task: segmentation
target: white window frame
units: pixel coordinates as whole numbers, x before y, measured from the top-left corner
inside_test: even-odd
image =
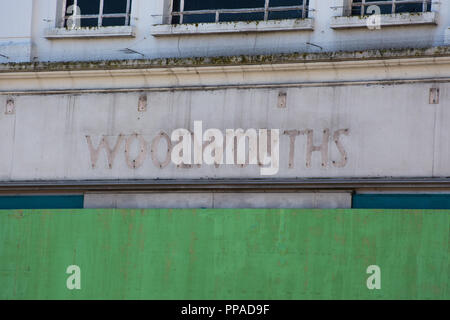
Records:
[[[427,10],[429,4],[433,5],[433,0],[392,0],[380,1],[366,2],[366,0],[363,0],[359,3],[357,3],[353,0],[347,0],[345,6],[344,10],[345,14],[344,15],[350,16],[352,12],[354,7],[360,7],[361,9],[359,15],[353,15],[356,16],[365,16],[364,12],[366,7],[373,5],[391,5],[392,9],[391,14],[397,14],[396,9],[396,5],[400,3],[403,4],[409,4],[418,3],[418,4],[422,3],[423,7],[422,8],[422,13],[429,12],[431,11]]]
[[[133,15],[132,12],[134,5],[131,5],[132,1],[131,0],[127,0],[127,13],[111,14],[103,14],[103,0],[101,0],[101,10],[98,15],[85,15],[81,14],[80,17],[89,18],[97,18],[99,22],[97,27],[93,28],[79,27],[81,28],[65,28],[67,18],[77,18],[77,15],[67,15],[67,0],[58,0],[57,3],[56,22],[55,26],[45,30],[45,39],[54,40],[68,38],[93,38],[116,37],[126,38],[135,37],[135,27],[133,26],[132,19]],[[107,26],[102,26],[103,18],[107,17],[125,17],[127,25]],[[77,5],[77,0],[74,0],[74,5]]]
[[[270,0],[265,0],[265,4],[264,7],[252,8],[230,9],[217,9],[185,11],[184,8],[184,4],[186,0],[180,0],[180,11],[173,11],[173,4],[174,0],[170,0],[170,6],[169,4],[170,12],[170,24],[172,24],[173,17],[179,16],[181,18],[177,24],[183,24],[183,19],[185,15],[213,14],[215,14],[215,23],[220,23],[220,14],[235,13],[264,13],[264,19],[258,21],[268,21],[269,13],[279,11],[285,11],[302,10],[302,19],[307,18],[309,8],[307,4],[308,2],[307,0],[303,0],[302,5],[292,6],[270,7]]]
[[[61,19],[59,19],[58,28],[64,28],[66,23],[67,19],[72,18],[89,18],[98,19],[98,27],[103,27],[103,18],[125,18],[125,25],[116,25],[119,26],[130,26],[131,8],[131,0],[127,0],[125,13],[103,14],[104,4],[104,0],[100,0],[99,14],[89,15],[77,14],[71,15],[67,15],[67,0],[62,0],[61,13]],[[74,0],[73,7],[77,7],[78,0]]]
[[[430,11],[420,12],[407,12],[383,14],[380,15],[380,24],[379,28],[371,29],[374,30],[382,29],[385,27],[408,26],[422,26],[426,25],[431,26],[438,26],[438,16],[439,0],[430,0],[431,6]],[[341,7],[343,10],[339,15],[333,16],[330,25],[331,28],[337,30],[344,30],[354,28],[368,28],[372,15],[351,15],[353,0],[340,0],[342,5]],[[378,1],[370,2],[364,1],[366,5],[392,4],[392,2],[400,3],[400,2],[404,3],[407,1],[393,0],[388,1]],[[408,0],[409,3],[423,3],[423,0]]]

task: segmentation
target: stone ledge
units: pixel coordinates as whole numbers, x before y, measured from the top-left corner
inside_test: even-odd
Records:
[[[166,24],[152,26],[151,33],[154,36],[167,36],[184,35],[207,34],[237,33],[248,32],[265,32],[284,31],[313,30],[314,19],[307,18],[305,19],[294,19],[278,20],[262,21],[240,22],[198,23],[200,24],[176,24],[172,25]]]
[[[280,54],[260,55],[246,55],[203,57],[169,58],[144,59],[134,60],[112,60],[90,61],[34,62],[12,63],[0,63],[0,73],[35,72],[72,71],[119,70],[125,70],[154,69],[174,67],[188,68],[191,67],[206,67],[213,66],[217,67],[224,66],[249,65],[267,65],[280,64],[330,62],[351,61],[390,60],[392,59],[423,58],[450,57],[450,46],[441,46],[437,47],[391,49],[376,49],[357,51],[311,52],[301,52]]]
[[[135,37],[135,29],[131,26],[115,26],[113,27],[84,28],[70,30],[65,28],[53,28],[45,30],[45,38],[50,39],[78,38],[88,38],[111,37]]]

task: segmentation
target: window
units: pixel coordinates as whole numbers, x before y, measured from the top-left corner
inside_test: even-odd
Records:
[[[284,19],[289,19],[306,18],[308,8],[309,0],[172,0],[171,24],[193,23],[197,23],[241,21],[262,21]]]
[[[351,8],[351,15],[355,16],[359,15],[361,16],[365,15],[372,14],[372,11],[368,13],[368,7],[375,5],[379,7],[381,14],[408,13],[413,13],[426,12],[431,11],[431,4],[432,0],[353,0],[350,2]]]
[[[130,23],[130,9],[132,0],[63,0],[63,16],[64,16],[61,27],[64,27],[68,29],[75,29],[81,27],[95,27],[118,26],[128,26]]]

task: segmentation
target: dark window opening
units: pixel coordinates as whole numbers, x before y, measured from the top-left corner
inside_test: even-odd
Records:
[[[64,5],[64,10],[65,14],[64,21],[64,28],[72,29],[87,27],[126,26],[130,24],[130,16],[132,0],[65,0]]]
[[[192,23],[230,22],[246,21],[261,21],[287,19],[307,18],[309,0],[215,0],[173,0],[172,19],[171,24]]]
[[[368,10],[370,6],[375,5],[380,8],[380,14],[408,13],[414,13],[427,12],[431,11],[432,0],[383,0],[353,0],[352,2],[351,15],[368,15],[373,14],[373,10]],[[387,3],[385,4],[380,4],[380,2]]]
[[[15,196],[0,196],[0,209],[7,209],[11,210],[16,209],[79,209],[84,207],[84,199],[83,195],[40,195],[38,196],[34,195],[32,196],[19,195]]]

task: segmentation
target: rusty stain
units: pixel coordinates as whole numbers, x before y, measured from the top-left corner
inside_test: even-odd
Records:
[[[279,92],[278,97],[278,108],[286,108],[287,106],[287,93],[285,92]]]
[[[374,243],[371,242],[369,238],[365,237],[362,239],[362,243],[368,247],[369,248],[373,247]]]
[[[172,261],[169,257],[166,262],[164,276],[164,281],[167,281],[169,278],[170,273],[171,269]]]
[[[15,212],[14,213],[9,215],[9,217],[16,219],[21,219],[25,216],[24,215],[22,210]]]
[[[98,218],[98,220],[102,223],[103,227],[105,230],[109,230],[110,229],[110,225],[109,216],[107,215],[99,215]]]
[[[6,102],[6,107],[5,114],[7,115],[11,115],[15,114],[15,100],[12,98],[8,98]]]
[[[334,240],[338,243],[345,245],[346,241],[345,237],[337,235],[338,234],[334,234]]]
[[[439,104],[439,97],[440,89],[438,88],[430,88],[429,97],[429,104]]]
[[[139,97],[138,106],[138,110],[139,112],[143,112],[147,111],[147,95],[142,95]]]
[[[190,255],[193,255],[195,252],[195,247],[194,249],[195,243],[195,241],[198,240],[198,239],[195,232],[191,232],[191,236],[189,250]]]

